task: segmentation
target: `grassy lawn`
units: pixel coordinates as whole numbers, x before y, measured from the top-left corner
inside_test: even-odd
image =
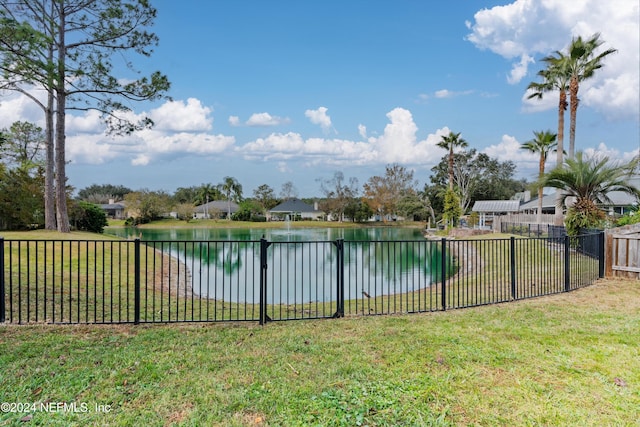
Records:
[[[553,425],[632,426],[640,423],[640,286],[637,281],[605,280],[575,292],[507,304],[421,315],[367,317],[332,320],[272,323],[264,327],[242,324],[153,325],[138,326],[0,326],[0,394],[4,402],[41,403],[75,402],[79,412],[0,413],[0,425],[89,425],[287,425]]]

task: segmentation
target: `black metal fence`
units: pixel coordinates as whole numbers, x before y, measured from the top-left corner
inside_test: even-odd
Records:
[[[564,237],[462,240],[386,241],[316,241],[294,242],[247,241],[35,240],[0,240],[0,323],[129,323],[251,321],[263,323],[270,321],[437,311],[504,302],[569,291],[590,284],[604,274],[604,235],[598,232],[571,239]],[[580,249],[587,246],[599,248],[594,252]]]
[[[502,222],[500,226],[502,233],[513,234],[528,237],[541,237],[564,238],[568,235],[565,227],[548,224],[522,223],[506,222]],[[597,239],[590,239],[585,237],[578,239],[570,239],[573,249],[592,257],[599,257],[600,246]],[[586,236],[600,233],[603,230],[595,229],[584,229],[582,233]]]
[[[500,222],[500,233],[514,234],[529,237],[543,237],[560,238],[567,235],[565,227],[549,224],[526,223],[506,222]]]

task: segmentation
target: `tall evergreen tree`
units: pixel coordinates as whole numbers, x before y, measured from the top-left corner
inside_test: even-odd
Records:
[[[131,62],[124,56],[128,51],[148,57],[158,40],[155,34],[147,32],[146,28],[152,25],[156,15],[156,9],[146,0],[26,0],[18,1],[0,0],[0,34],[4,37],[0,47],[0,69],[4,75],[5,88],[28,94],[28,89],[33,86],[44,89],[48,95],[47,104],[39,103],[45,112],[47,141],[47,180],[55,173],[55,195],[57,230],[63,232],[70,231],[66,199],[66,172],[65,117],[68,110],[97,110],[102,113],[111,131],[118,133],[127,133],[152,125],[150,119],[146,118],[136,123],[130,122],[121,113],[130,110],[127,102],[160,99],[170,86],[167,77],[156,71],[149,77],[131,78],[135,72]],[[115,75],[114,70],[131,70],[132,75]],[[123,67],[114,67],[114,59],[124,59]],[[45,182],[47,192],[53,191]]]

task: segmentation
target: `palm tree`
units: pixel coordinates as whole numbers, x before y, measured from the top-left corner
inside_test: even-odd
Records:
[[[231,200],[238,201],[242,198],[242,186],[235,178],[227,176],[228,177],[224,177],[223,182],[219,186],[220,191],[226,196],[228,207],[228,214],[227,219],[231,219]]]
[[[555,134],[550,131],[540,131],[538,132],[534,131],[535,139],[529,141],[525,143],[521,144],[521,148],[529,151],[533,153],[540,153],[539,164],[539,181],[541,181],[544,175],[546,162],[549,152],[554,151],[557,146],[557,134]],[[537,221],[538,225],[542,223],[542,211],[543,187],[539,185],[538,192],[538,200]]]
[[[221,198],[221,194],[219,189],[211,184],[207,183],[208,184],[202,184],[197,188],[194,203],[198,205],[202,205],[207,203],[210,201],[217,200]]]
[[[527,99],[537,98],[542,99],[544,93],[557,91],[559,92],[557,146],[556,145],[557,158],[556,165],[563,165],[563,160],[564,148],[563,144],[564,134],[564,114],[568,106],[567,97],[567,92],[569,88],[570,79],[570,75],[568,71],[568,57],[561,52],[556,51],[554,55],[547,56],[541,60],[547,64],[547,68],[539,71],[537,75],[543,78],[541,83],[533,82],[529,84],[528,88],[531,92]],[[563,225],[562,195],[559,189],[556,193],[555,225]]]
[[[443,135],[441,141],[437,142],[437,146],[448,150],[449,152],[448,164],[449,186],[449,190],[453,192],[454,170],[454,151],[453,151],[455,147],[461,147],[463,148],[468,146],[468,143],[462,138],[460,138],[460,133],[455,133],[450,131],[449,135]]]
[[[618,50],[611,48],[604,51],[595,56],[596,49],[601,46],[604,42],[600,40],[600,34],[596,33],[587,40],[583,40],[581,36],[573,39],[569,48],[568,65],[568,69],[570,77],[569,91],[570,95],[570,140],[568,153],[570,158],[574,157],[575,143],[576,119],[577,110],[579,102],[578,95],[579,87],[579,83],[594,76],[595,71],[603,67],[602,59]]]
[[[563,202],[568,197],[575,197],[575,202],[572,208],[575,214],[583,213],[586,218],[603,217],[602,213],[597,206],[598,203],[611,203],[610,193],[616,191],[622,192],[640,197],[640,190],[628,182],[638,165],[638,157],[628,164],[621,164],[611,160],[605,156],[599,157],[585,158],[582,152],[577,152],[574,158],[568,158],[562,167],[557,167],[551,171],[544,177],[541,184],[563,190]]]

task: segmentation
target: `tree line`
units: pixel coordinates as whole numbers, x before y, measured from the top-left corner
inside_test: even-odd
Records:
[[[331,220],[364,222],[374,217],[382,221],[394,220],[399,217],[422,221],[432,220],[433,225],[443,217],[445,195],[448,184],[442,173],[449,161],[446,155],[432,170],[430,181],[421,187],[414,177],[414,172],[398,164],[387,165],[382,174],[372,176],[361,186],[356,178],[346,178],[343,172],[335,172],[331,177],[317,179],[321,196],[301,198],[310,205],[317,202],[319,209],[327,214]],[[291,181],[283,184],[279,194],[270,184],[262,184],[255,188],[250,195],[245,195],[242,187],[234,177],[225,177],[221,183],[178,188],[172,195],[164,191],[134,190],[121,186],[95,184],[78,191],[77,199],[97,203],[106,203],[110,200],[123,200],[127,206],[138,210],[139,220],[144,222],[156,219],[173,210],[180,219],[191,220],[196,206],[212,201],[233,201],[239,205],[239,209],[231,218],[237,220],[263,220],[267,212],[283,201],[299,197],[297,190]],[[466,205],[460,208],[461,212],[468,212],[473,201],[481,199],[508,198],[525,189],[526,181],[513,178],[517,167],[511,162],[501,162],[472,149],[455,155],[458,160],[454,176],[459,180],[469,180],[476,184],[465,187],[463,200]]]

